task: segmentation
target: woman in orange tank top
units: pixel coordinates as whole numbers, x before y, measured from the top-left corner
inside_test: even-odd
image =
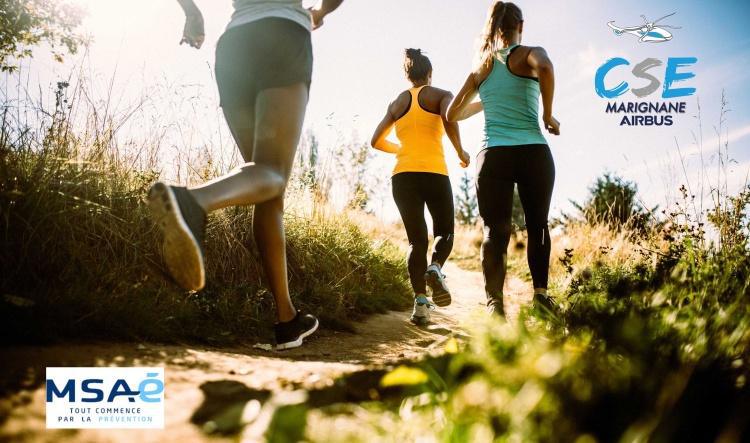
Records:
[[[453,196],[444,155],[442,140],[444,133],[448,136],[456,151],[463,167],[467,167],[470,161],[470,155],[462,148],[458,125],[447,121],[446,113],[453,96],[450,92],[431,86],[432,68],[430,61],[419,49],[407,49],[404,68],[407,77],[413,87],[403,92],[389,105],[385,116],[376,129],[372,139],[372,147],[396,155],[397,162],[392,175],[392,192],[405,227],[410,246],[408,257],[408,270],[415,297],[415,303],[411,321],[416,324],[426,324],[429,320],[430,303],[426,296],[426,285],[430,286],[434,303],[438,306],[448,306],[451,301],[451,296],[445,283],[442,268],[451,251],[453,243],[454,221]],[[428,232],[424,214],[425,204],[432,217],[434,238],[431,265],[427,264]],[[385,139],[394,127],[399,143],[394,143]]]

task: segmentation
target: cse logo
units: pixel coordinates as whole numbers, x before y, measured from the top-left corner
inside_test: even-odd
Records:
[[[607,61],[597,69],[595,77],[595,92],[601,97],[609,99],[615,98],[630,90],[636,97],[641,98],[649,95],[657,91],[661,84],[658,78],[648,72],[651,69],[662,65],[662,61],[654,58],[647,58],[633,67],[631,73],[637,78],[650,81],[646,86],[630,89],[628,82],[622,82],[612,88],[606,88],[605,83],[605,78],[610,71],[619,66],[630,66],[630,61],[620,57],[616,57]],[[697,63],[697,57],[669,57],[667,63],[664,75],[663,88],[661,98],[668,99],[689,96],[695,93],[696,88],[690,87],[675,88],[674,83],[690,79],[696,77],[694,73],[681,70],[686,67]]]

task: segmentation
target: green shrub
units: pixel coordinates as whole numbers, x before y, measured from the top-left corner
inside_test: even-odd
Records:
[[[250,208],[234,208],[212,214],[207,229],[206,257],[208,286],[202,292],[186,294],[170,282],[158,250],[159,241],[142,198],[158,173],[132,170],[104,143],[84,146],[62,125],[53,124],[42,140],[13,136],[4,129],[0,137],[0,318],[3,338],[14,342],[68,336],[137,338],[169,341],[189,339],[223,341],[257,337],[259,323],[272,321],[273,298],[264,287],[262,270],[252,238]],[[330,218],[286,215],[290,284],[293,299],[298,306],[321,316],[324,326],[347,328],[349,318],[408,306],[410,301],[403,255],[389,243],[375,244],[342,214]]]
[[[650,217],[649,213],[657,208],[647,211],[637,200],[637,185],[611,173],[607,172],[596,179],[595,183],[589,188],[589,196],[583,205],[570,201],[578,209],[589,224],[604,223],[618,229],[627,226],[636,231],[642,231],[648,228],[648,224]]]

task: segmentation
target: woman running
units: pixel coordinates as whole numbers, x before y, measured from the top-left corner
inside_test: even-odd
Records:
[[[553,66],[544,49],[540,47],[521,46],[523,19],[521,9],[513,3],[497,1],[490,8],[481,47],[479,67],[469,75],[461,90],[451,104],[447,114],[450,121],[463,120],[484,109],[485,129],[484,148],[477,156],[477,194],[479,210],[485,226],[485,233],[482,249],[482,262],[488,308],[503,317],[503,288],[506,271],[508,245],[511,233],[511,220],[514,184],[518,184],[518,190],[525,216],[528,238],[527,255],[534,288],[534,307],[548,315],[556,313],[557,308],[547,293],[550,247],[550,239],[547,221],[554,180],[555,170],[552,155],[539,126],[538,113],[540,92],[544,109],[543,120],[546,131],[559,136],[560,124],[553,116],[554,73]],[[478,92],[481,102],[471,103]]]
[[[278,350],[300,346],[303,340],[317,329],[318,321],[313,315],[300,313],[292,303],[288,289],[285,238],[283,223],[284,192],[294,159],[307,104],[313,63],[310,31],[322,25],[324,17],[338,7],[344,0],[322,0],[318,6],[309,10],[302,7],[302,0],[233,0],[234,13],[216,48],[216,76],[223,113],[245,162],[235,170],[200,186],[188,188],[156,182],[148,193],[149,206],[163,234],[163,252],[168,269],[175,280],[186,289],[197,291],[205,286],[205,270],[202,244],[207,213],[227,206],[254,205],[253,231],[267,278],[276,303],[278,321],[275,326],[275,336]],[[192,0],[177,0],[187,16],[182,42],[199,49],[204,41],[203,15]]]
[[[411,322],[421,325],[429,322],[430,303],[426,296],[426,283],[431,286],[433,302],[438,306],[448,306],[451,302],[451,295],[445,283],[442,268],[450,253],[453,245],[454,221],[453,194],[444,155],[442,142],[443,134],[447,133],[459,157],[462,167],[467,167],[470,162],[470,155],[462,148],[458,125],[447,121],[446,111],[453,96],[450,92],[431,86],[432,68],[430,60],[417,49],[406,49],[404,68],[406,76],[413,87],[401,93],[388,107],[386,114],[376,129],[372,139],[372,147],[396,155],[397,162],[392,176],[392,193],[404,223],[410,247],[408,255],[408,271],[415,298]],[[428,232],[424,214],[425,204],[432,217],[434,238],[431,265],[427,264]],[[394,125],[400,145],[386,140]]]

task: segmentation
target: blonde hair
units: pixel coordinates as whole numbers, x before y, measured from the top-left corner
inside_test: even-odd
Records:
[[[504,32],[513,31],[523,22],[523,17],[521,9],[515,4],[511,2],[496,1],[489,7],[486,23],[480,40],[479,49],[477,55],[477,62],[480,64],[497,51],[499,41],[502,37]]]

